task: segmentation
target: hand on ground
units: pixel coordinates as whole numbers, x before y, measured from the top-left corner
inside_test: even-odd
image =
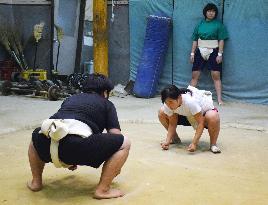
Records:
[[[193,152],[196,151],[197,146],[195,144],[191,143],[188,147],[187,149],[189,152]]]
[[[162,142],[160,143],[163,150],[168,150],[169,148],[169,144],[171,144],[166,142]]]

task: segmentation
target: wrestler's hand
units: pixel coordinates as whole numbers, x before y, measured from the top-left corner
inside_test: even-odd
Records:
[[[194,61],[194,55],[191,55],[190,58],[190,62],[193,63]]]
[[[217,64],[223,63],[222,62],[222,56],[217,56],[216,59]]]
[[[73,171],[77,169],[77,165],[73,165],[67,168],[70,170]]]
[[[187,150],[190,152],[192,152],[196,151],[197,145],[193,143],[192,143],[189,145]]]
[[[160,143],[163,150],[168,150],[169,148],[169,144],[171,143],[166,142],[162,142]]]

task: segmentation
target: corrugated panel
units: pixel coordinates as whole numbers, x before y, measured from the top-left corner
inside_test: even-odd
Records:
[[[262,0],[254,1],[248,0],[225,0],[224,24],[227,28],[229,34],[229,38],[225,43],[223,69],[222,77],[223,89],[223,99],[230,101],[238,101],[263,104],[268,104],[268,87],[267,85],[268,79],[268,0]],[[174,0],[173,27],[173,38],[170,42],[164,69],[159,84],[159,90],[165,85],[171,83],[171,72],[173,63],[174,75],[174,83],[180,87],[186,87],[189,83],[191,79],[191,71],[192,65],[189,61],[189,57],[192,43],[191,36],[195,26],[203,17],[202,10],[207,3],[211,2],[217,5],[219,10],[218,20],[221,18],[222,4],[223,0]],[[146,25],[146,16],[159,12],[163,12],[172,17],[173,4],[172,0],[167,1],[155,0],[130,0],[130,14],[129,18],[130,22],[130,79],[135,81],[137,67],[140,59],[144,40]],[[198,86],[200,88],[214,91],[214,85],[209,72],[207,71],[202,73]],[[173,46],[173,57],[172,54],[172,44]]]
[[[172,0],[165,0],[167,1],[159,0],[130,0],[129,5],[130,37],[130,80],[135,80],[137,72],[137,68],[140,61],[142,52],[145,34],[146,26],[146,18],[150,15],[155,14],[159,14],[163,13],[167,16],[172,16]],[[172,41],[170,40],[168,53],[165,60],[165,65],[161,76],[160,83],[165,82],[171,79],[171,53],[172,55],[171,49],[171,45]]]
[[[170,40],[164,68],[159,81],[159,86],[158,90],[162,89],[166,85],[172,83],[172,74],[173,76],[174,84],[183,87],[187,86],[191,78],[191,65],[189,62],[189,55],[192,43],[191,38],[192,33],[195,26],[203,17],[202,10],[205,5],[210,2],[217,4],[218,7],[221,7],[221,0],[216,0],[212,1],[206,0],[202,1],[198,0],[193,1],[185,0],[174,0],[174,14],[173,11],[173,1],[149,0],[144,1],[138,0],[130,0],[130,18],[129,16],[130,23],[130,80],[135,80],[137,72],[136,73],[143,46],[146,26],[146,17],[151,14],[163,12],[169,16],[173,17],[173,35]],[[202,76],[202,80],[199,85],[205,89],[213,89],[214,87],[209,73],[205,72]],[[221,17],[221,9],[219,9],[219,17]],[[173,66],[173,72],[171,71]]]
[[[181,87],[187,87],[191,79],[192,73],[192,65],[190,62],[190,55],[192,44],[192,34],[196,25],[204,18],[203,14],[203,10],[204,6],[208,3],[213,3],[217,5],[219,12],[218,19],[221,19],[221,0],[202,0],[204,1],[196,0],[192,1],[186,0],[175,0],[175,5],[173,17],[174,27],[173,37],[174,55],[173,59],[174,69],[174,74],[175,84]],[[202,89],[214,90],[214,86],[210,74],[206,69],[201,75],[199,80],[198,87]]]
[[[225,58],[223,76],[223,93],[226,99],[231,100],[236,100],[254,103],[268,104],[268,24],[268,0],[262,0],[255,1],[247,0],[225,0],[225,5],[224,22],[228,29],[230,37],[227,42],[224,57]]]

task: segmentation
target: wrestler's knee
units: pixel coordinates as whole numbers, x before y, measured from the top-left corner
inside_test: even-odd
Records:
[[[124,135],[124,140],[122,145],[121,148],[121,149],[125,149],[129,150],[131,146],[131,142],[129,138],[125,136]]]
[[[34,152],[36,152],[35,148],[32,141],[31,141],[28,148],[28,154],[30,154]]]
[[[162,108],[160,108],[158,112],[158,114],[159,120],[161,118],[165,118],[166,114],[164,112]]]
[[[213,111],[215,110],[211,110],[207,112],[205,116],[207,122],[210,123],[216,123],[216,124],[220,123],[220,117],[218,113],[219,112]]]
[[[216,71],[212,71],[211,73],[212,79],[218,81],[216,80],[220,80],[220,72]]]

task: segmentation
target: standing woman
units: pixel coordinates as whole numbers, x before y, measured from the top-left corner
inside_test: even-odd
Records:
[[[192,36],[193,41],[190,59],[191,63],[193,63],[191,85],[196,87],[201,71],[207,63],[207,68],[211,71],[211,75],[213,80],[217,95],[218,104],[221,105],[223,104],[221,93],[222,93],[221,77],[224,46],[224,40],[228,39],[228,34],[226,28],[221,22],[216,19],[218,14],[218,10],[215,4],[209,3],[203,8],[203,14],[205,18],[196,26]]]

